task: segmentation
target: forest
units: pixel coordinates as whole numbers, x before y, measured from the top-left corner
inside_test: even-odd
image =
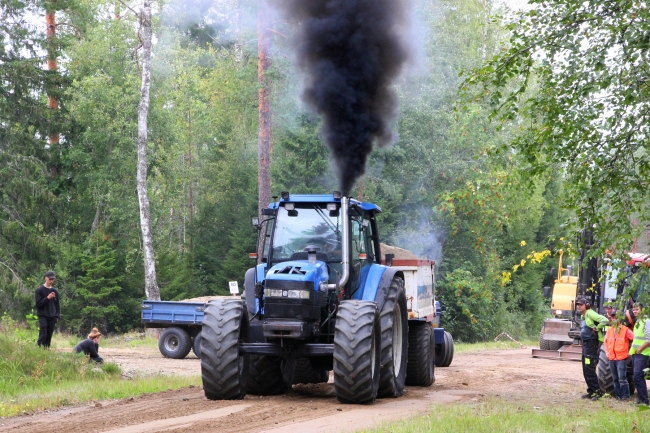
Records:
[[[510,10],[501,2],[489,0],[420,0],[410,2],[410,58],[394,86],[400,104],[392,144],[373,149],[351,195],[382,207],[379,223],[383,241],[437,261],[436,293],[443,306],[442,324],[459,340],[469,342],[492,339],[504,330],[514,337],[535,337],[550,309],[542,288],[553,280],[548,270],[557,264],[558,250],[575,248],[575,233],[597,220],[596,235],[617,254],[627,250],[638,227],[632,221],[647,221],[644,203],[650,159],[648,151],[647,10],[625,1],[616,7],[594,7],[597,2],[541,1],[532,9]],[[142,67],[140,3],[109,0],[0,0],[0,313],[21,321],[34,310],[34,292],[48,269],[56,271],[62,311],[60,329],[80,334],[95,326],[112,333],[140,328],[140,302],[145,298],[142,235],[136,186],[138,120]],[[279,0],[163,0],[153,3],[151,81],[146,170],[158,287],[163,301],[228,293],[228,281],[242,281],[257,239],[249,218],[258,214],[258,64],[259,16],[270,15],[269,67],[264,85],[270,93],[272,122],[269,193],[329,193],[339,188],[337,170],[321,135],[322,119],[301,100],[302,77],[294,46],[299,23],[284,18],[276,9]],[[46,34],[47,15],[54,16],[55,34]],[[567,15],[586,25],[566,25]],[[579,44],[580,36],[592,39],[593,45]],[[57,68],[46,67],[55,57]]]

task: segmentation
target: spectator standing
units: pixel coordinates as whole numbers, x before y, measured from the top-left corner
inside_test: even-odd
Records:
[[[93,328],[92,332],[88,336],[88,338],[79,343],[75,348],[76,353],[84,352],[84,354],[89,355],[91,360],[97,363],[102,363],[103,359],[98,355],[99,346],[99,342],[102,334],[98,330],[97,328]]]
[[[584,378],[587,385],[587,394],[583,395],[582,398],[589,398],[594,401],[599,399],[602,395],[600,388],[596,371],[599,355],[602,332],[603,327],[607,326],[609,322],[606,317],[599,314],[592,310],[589,302],[583,298],[579,298],[576,302],[578,311],[581,315],[582,365]]]
[[[60,317],[59,293],[53,286],[56,276],[54,272],[51,270],[45,274],[45,282],[35,291],[36,313],[39,323],[39,335],[37,344],[46,348],[50,347],[52,336],[54,332],[56,323],[59,321]]]
[[[627,362],[629,355],[630,342],[633,340],[634,336],[631,330],[626,326],[620,323],[616,322],[616,312],[611,310],[608,314],[611,316],[610,325],[605,336],[605,345],[606,351],[609,361],[610,369],[614,383],[615,397],[618,400],[627,401],[630,397],[630,391],[627,379]]]
[[[633,372],[634,382],[637,393],[637,404],[649,406],[650,404],[648,396],[648,392],[643,370],[647,367],[650,356],[650,320],[644,316],[643,305],[637,302],[633,308],[633,312],[637,319],[633,329],[634,339],[630,349],[629,354],[633,356]]]

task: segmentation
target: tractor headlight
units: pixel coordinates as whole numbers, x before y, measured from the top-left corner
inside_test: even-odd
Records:
[[[306,290],[289,290],[287,296],[288,298],[301,299],[309,299],[310,297],[310,292]]]
[[[266,292],[266,296],[271,297],[282,297],[282,290],[280,289],[268,289],[264,292]]]

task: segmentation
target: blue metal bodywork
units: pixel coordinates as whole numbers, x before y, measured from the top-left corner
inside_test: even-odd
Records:
[[[274,280],[290,281],[311,282],[314,284],[314,290],[319,290],[320,283],[326,283],[329,279],[327,264],[319,260],[314,263],[310,263],[306,260],[293,260],[279,263],[273,266],[267,273],[265,277],[267,281]]]
[[[201,325],[204,313],[205,303],[162,301],[143,300],[141,307],[141,319],[143,324],[192,325]]]
[[[289,195],[289,200],[280,199],[280,202],[274,202],[269,204],[269,209],[278,209],[280,203],[327,203],[340,202],[340,199],[335,199],[333,194],[315,194],[311,195],[307,194],[308,195]],[[352,199],[350,199],[350,205],[358,206],[365,211],[371,211],[380,212],[382,211],[380,207],[372,203],[362,202]]]
[[[374,264],[370,266],[365,266],[362,268],[361,281],[360,287],[353,293],[352,299],[371,301],[376,301],[376,297],[382,275],[383,275],[387,268],[385,265]]]

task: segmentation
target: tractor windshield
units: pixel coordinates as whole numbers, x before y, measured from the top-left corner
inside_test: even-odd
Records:
[[[320,204],[296,204],[294,210],[288,210],[284,207],[280,207],[278,211],[273,241],[272,258],[275,263],[288,260],[308,260],[308,250],[315,250],[317,260],[328,262],[341,262],[341,240],[340,217],[338,211],[329,211]]]

